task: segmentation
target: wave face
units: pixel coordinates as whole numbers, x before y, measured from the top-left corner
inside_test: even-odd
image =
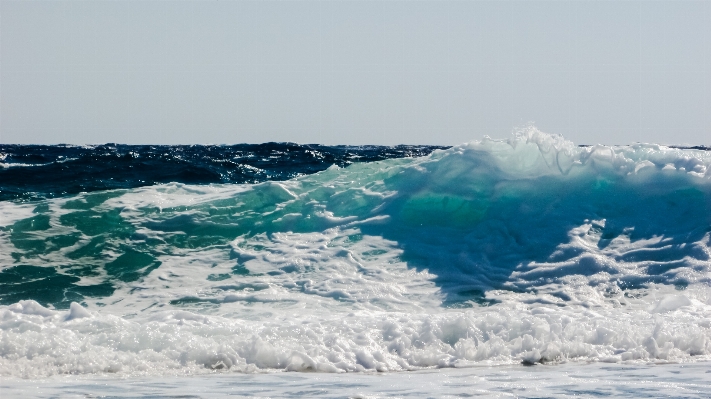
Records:
[[[175,183],[94,192],[27,203],[0,202],[0,332],[0,375],[38,378],[61,373],[180,374],[226,370],[246,372],[273,369],[328,372],[456,367],[471,365],[579,361],[627,362],[711,360],[711,152],[650,145],[577,147],[561,138],[529,128],[508,140],[484,139],[419,157],[358,163],[292,179],[251,184],[194,185]]]
[[[0,145],[0,201],[13,200],[36,200],[94,191],[148,186],[161,183],[178,182],[189,184],[229,183],[256,183],[275,180],[285,180],[321,171],[334,164],[343,167],[355,162],[368,162],[392,158],[422,156],[442,147],[430,146],[342,146],[300,145],[292,143],[267,143],[254,145],[246,144],[226,146],[204,146],[200,145],[162,146],[108,144],[92,146]]]

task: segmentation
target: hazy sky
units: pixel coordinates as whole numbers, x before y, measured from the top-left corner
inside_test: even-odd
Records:
[[[711,1],[154,1],[0,1],[0,143],[229,143],[279,141],[336,144],[456,144],[485,136],[507,137],[514,128],[533,120],[542,131],[561,134],[579,144],[648,142],[711,145]]]

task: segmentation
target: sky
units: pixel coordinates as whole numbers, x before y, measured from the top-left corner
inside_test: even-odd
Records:
[[[627,144],[638,142],[684,145],[711,145],[711,1],[196,1],[28,1],[0,0],[0,143],[71,144],[119,143],[138,144],[225,144],[282,141],[329,144],[458,144],[487,136],[507,138],[513,130],[532,122],[542,131],[562,135],[577,144]]]

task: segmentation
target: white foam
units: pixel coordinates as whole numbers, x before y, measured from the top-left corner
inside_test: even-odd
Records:
[[[30,233],[37,239],[76,234],[80,240],[71,246],[26,257],[63,272],[62,266],[80,263],[94,267],[95,275],[82,275],[78,286],[110,281],[116,289],[112,296],[72,303],[68,311],[47,309],[32,300],[0,307],[0,375],[29,378],[66,374],[113,373],[126,376],[211,373],[215,370],[250,372],[277,370],[333,372],[418,370],[422,368],[569,362],[686,362],[711,359],[710,173],[711,158],[706,152],[674,149],[654,145],[577,147],[563,139],[529,128],[509,140],[481,140],[416,159],[402,159],[354,165],[275,184],[194,186],[170,184],[123,191],[93,208],[94,213],[115,212],[126,229],[96,233],[61,221],[75,210],[64,205],[77,198],[49,200],[50,228]],[[151,254],[161,265],[140,278],[119,280],[104,268],[128,248]],[[32,207],[3,204],[8,224],[32,215]],[[99,256],[77,258],[73,253],[98,236],[104,246]],[[17,252],[7,231],[1,231],[0,253]]]
[[[476,364],[503,364],[578,361],[632,362],[710,360],[711,335],[708,326],[698,321],[711,317],[709,305],[685,305],[687,312],[651,313],[642,309],[599,308],[590,313],[581,307],[548,307],[544,305],[525,306],[513,301],[489,307],[462,311],[430,309],[419,313],[391,312],[366,309],[347,312],[313,302],[308,305],[273,306],[224,316],[213,316],[186,311],[170,310],[154,313],[151,317],[128,320],[98,311],[94,317],[70,317],[77,312],[76,307],[68,312],[46,310],[22,312],[6,309],[0,313],[3,336],[1,347],[0,370],[3,376],[38,377],[69,373],[119,373],[129,375],[161,375],[174,372],[204,373],[216,369],[246,372],[268,369],[333,372],[414,370],[431,367],[459,367]]]
[[[84,308],[79,304],[75,302],[71,302],[68,314],[64,318],[65,321],[69,321],[82,318],[91,317],[91,314]]]
[[[654,313],[657,313],[673,311],[685,306],[691,306],[692,304],[689,298],[684,295],[666,295],[655,304],[651,311]]]

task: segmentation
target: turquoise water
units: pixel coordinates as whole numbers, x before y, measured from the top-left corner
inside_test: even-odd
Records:
[[[702,149],[679,149],[650,144],[616,147],[579,147],[559,137],[528,129],[507,140],[485,139],[415,157],[402,157],[337,166],[289,179],[240,184],[189,184],[176,182],[0,202],[0,376],[43,381],[67,374],[97,378],[165,378],[169,376],[286,371],[392,373],[437,370],[467,367],[507,367],[520,364],[559,365],[574,374],[585,363],[631,367],[654,363],[694,364],[711,359],[711,153]]]

